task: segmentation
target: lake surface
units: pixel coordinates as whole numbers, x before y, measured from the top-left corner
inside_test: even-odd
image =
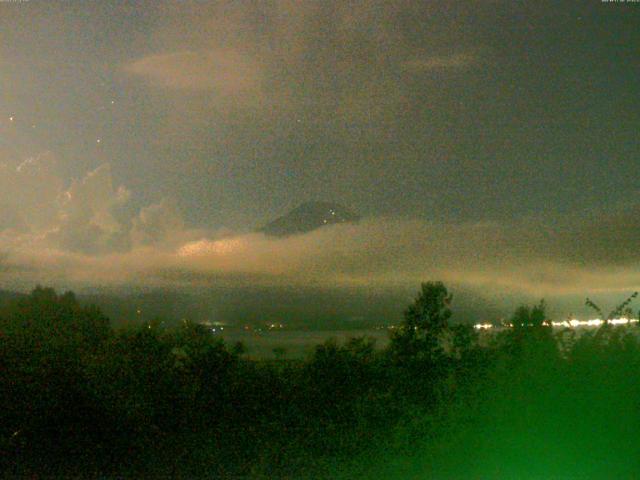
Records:
[[[284,349],[284,358],[303,358],[311,354],[316,346],[334,337],[341,344],[351,338],[363,336],[374,340],[376,348],[383,348],[388,345],[390,330],[383,328],[370,328],[372,329],[346,330],[310,331],[302,330],[252,330],[248,331],[242,330],[233,330],[215,333],[231,345],[238,341],[242,342],[247,349],[246,356],[250,358],[263,359],[271,359],[278,358],[273,349]],[[497,328],[489,330],[478,331],[481,345],[486,345],[492,337],[504,329]],[[588,332],[594,332],[598,329],[594,327],[578,327],[573,330],[578,337]],[[640,335],[640,329],[634,325],[614,327]],[[554,333],[559,333],[564,328],[554,328]]]
[[[340,330],[318,331],[290,331],[286,330],[252,331],[231,331],[220,336],[230,345],[240,340],[247,348],[247,356],[253,358],[277,358],[274,349],[284,349],[286,358],[302,358],[311,354],[316,346],[331,338],[335,338],[339,343],[343,343],[350,338],[363,336],[374,339],[378,348],[386,346],[389,341],[388,329],[368,329],[366,330]]]

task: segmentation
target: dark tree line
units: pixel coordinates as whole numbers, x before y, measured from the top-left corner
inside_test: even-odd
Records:
[[[544,303],[518,308],[511,319],[512,328],[483,338],[469,325],[449,325],[454,300],[442,282],[423,283],[414,302],[405,311],[403,324],[393,332],[387,348],[377,348],[370,338],[354,338],[341,344],[332,339],[318,346],[309,358],[262,361],[245,359],[242,345],[228,345],[200,325],[188,322],[166,329],[160,321],[113,331],[108,320],[97,308],[80,305],[72,292],[58,295],[51,289],[38,287],[27,297],[15,299],[0,311],[0,463],[4,476],[104,478],[140,477],[237,478],[391,478],[399,473],[439,478],[522,477],[522,471],[562,477],[569,465],[586,478],[627,478],[640,467],[637,435],[640,431],[640,349],[634,327],[608,327],[578,335],[573,330],[555,331],[548,325]],[[633,297],[614,312],[628,308]]]

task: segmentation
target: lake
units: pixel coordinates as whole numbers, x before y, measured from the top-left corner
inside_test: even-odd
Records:
[[[365,330],[343,330],[311,331],[279,330],[247,331],[238,330],[226,332],[220,335],[227,343],[232,344],[240,340],[247,348],[246,357],[266,359],[276,358],[273,349],[282,348],[285,352],[285,358],[302,358],[312,353],[316,345],[320,344],[331,338],[336,338],[341,344],[350,338],[366,336],[375,340],[378,348],[386,346],[389,341],[388,329],[369,329]]]

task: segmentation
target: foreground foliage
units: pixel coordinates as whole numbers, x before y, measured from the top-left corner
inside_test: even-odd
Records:
[[[640,347],[633,327],[605,327],[576,337],[573,331],[554,332],[545,324],[545,303],[516,310],[512,328],[483,342],[469,325],[449,326],[452,298],[442,283],[426,283],[405,313],[405,322],[392,338],[388,349],[379,349],[367,338],[355,338],[341,345],[332,340],[318,346],[310,358],[299,360],[254,361],[243,358],[241,346],[230,347],[201,326],[187,322],[167,330],[160,321],[114,332],[107,319],[95,308],[81,306],[70,292],[59,296],[52,289],[38,288],[28,296],[13,301],[0,314],[0,420],[0,467],[6,476],[96,477],[279,478],[538,478],[628,478],[640,471],[638,436],[640,432]]]

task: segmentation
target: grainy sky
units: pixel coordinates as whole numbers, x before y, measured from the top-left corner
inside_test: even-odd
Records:
[[[67,285],[137,282],[199,283],[203,279],[269,278],[268,282],[318,284],[411,284],[435,276],[480,288],[548,295],[599,290],[625,292],[640,287],[638,172],[640,168],[640,3],[604,3],[600,1],[360,1],[66,1],[0,1],[0,252],[6,281],[27,283],[37,278]],[[366,217],[359,226],[333,227],[294,239],[273,241],[247,232],[301,203],[313,199],[343,203]]]

